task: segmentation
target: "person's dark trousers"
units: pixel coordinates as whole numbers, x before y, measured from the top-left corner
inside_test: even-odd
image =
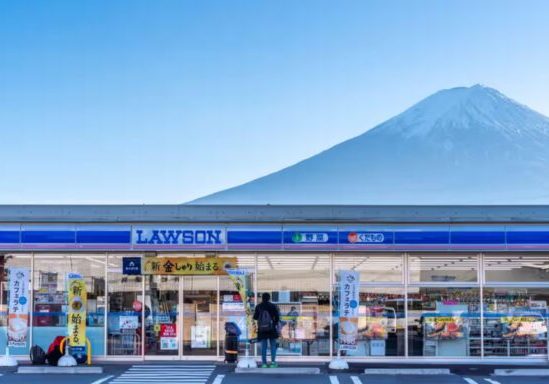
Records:
[[[271,360],[273,363],[276,362],[277,338],[273,338],[271,339],[263,339],[261,340],[262,352],[262,364],[267,365],[267,347],[268,343],[270,344],[271,356]]]

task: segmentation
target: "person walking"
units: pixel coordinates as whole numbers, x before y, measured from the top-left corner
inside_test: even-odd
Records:
[[[278,340],[279,334],[278,329],[280,321],[280,315],[278,307],[270,301],[271,298],[269,293],[262,293],[262,302],[256,306],[253,319],[257,321],[257,327],[258,333],[257,340],[261,341],[262,357],[262,368],[268,368],[267,359],[267,348],[269,343],[271,354],[271,368],[275,368],[278,366],[276,362],[277,338]]]

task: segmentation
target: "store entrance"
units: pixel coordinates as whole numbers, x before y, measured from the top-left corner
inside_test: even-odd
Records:
[[[145,278],[145,359],[177,359],[189,356],[216,356],[218,352],[218,294],[219,276],[168,276],[150,275]]]

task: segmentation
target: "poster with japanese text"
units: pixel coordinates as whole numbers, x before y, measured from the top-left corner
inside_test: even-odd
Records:
[[[339,271],[339,331],[338,333],[340,350],[355,350],[357,347],[358,325],[359,305],[359,292],[360,276],[358,272],[354,271]]]
[[[227,275],[226,269],[233,269],[238,267],[236,258],[232,257],[200,257],[196,258],[180,257],[151,257],[147,256],[142,258],[142,271],[143,275]]]
[[[29,269],[19,268],[9,268],[9,287],[8,332],[8,347],[26,347],[27,342],[29,311]]]
[[[176,324],[169,323],[171,324],[160,324],[160,330],[159,334],[160,338],[160,350],[178,350],[177,335]]]
[[[69,345],[72,347],[86,347],[86,320],[87,294],[86,285],[83,278],[69,278],[68,281],[68,322],[67,320],[69,339]]]

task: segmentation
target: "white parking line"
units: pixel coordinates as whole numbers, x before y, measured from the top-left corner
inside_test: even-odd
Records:
[[[211,383],[214,384],[221,384],[225,376],[226,375],[217,375],[213,382]]]
[[[104,378],[100,379],[99,379],[91,383],[92,384],[100,384],[112,378],[113,377],[115,376],[113,375],[111,375]]]
[[[337,376],[329,376],[330,382],[332,384],[339,384],[339,380],[338,380]]]
[[[501,384],[497,381],[492,379],[487,378],[483,379],[485,380],[491,384]]]
[[[479,384],[476,381],[470,378],[466,377],[462,378],[469,384]]]
[[[362,383],[359,377],[355,376],[351,376],[351,381],[352,379],[353,384],[362,384]]]

